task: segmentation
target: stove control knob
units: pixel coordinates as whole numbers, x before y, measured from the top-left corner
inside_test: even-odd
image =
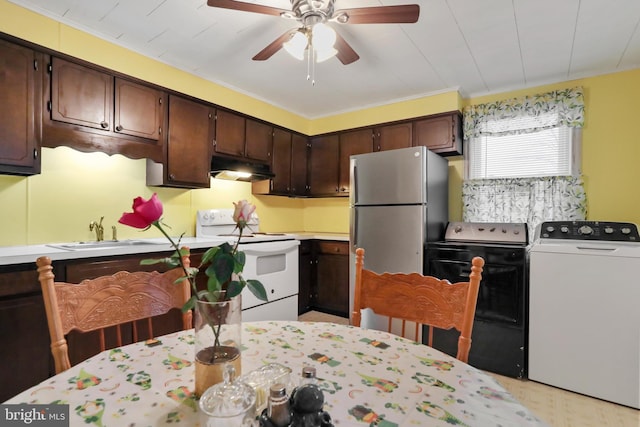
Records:
[[[621,233],[625,235],[629,235],[631,233],[631,229],[628,227],[624,227],[621,229]]]
[[[560,229],[561,232],[565,234],[569,232],[569,228],[566,226],[562,226]]]
[[[547,226],[546,229],[547,232],[550,233],[554,232],[555,230],[556,229],[552,226]]]
[[[521,232],[517,229],[516,229],[512,232],[516,235],[517,235]]]
[[[608,226],[607,226],[604,228],[604,232],[607,234],[611,234],[615,231],[614,230],[612,227]]]
[[[460,233],[463,229],[461,225],[456,225],[454,229],[455,234],[456,233]]]
[[[578,229],[578,233],[582,235],[590,235],[593,233],[593,229],[589,226],[587,225],[583,225]]]

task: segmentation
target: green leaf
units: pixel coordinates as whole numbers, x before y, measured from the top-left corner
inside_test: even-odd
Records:
[[[232,281],[228,284],[227,289],[227,298],[232,298],[240,294],[244,288],[244,284],[239,281]]]
[[[144,259],[140,261],[140,265],[153,265],[163,263],[170,264],[174,263],[170,257],[165,257],[167,258],[151,259]]]
[[[213,274],[218,280],[222,283],[228,282],[231,278],[233,271],[234,273],[235,262],[234,258],[229,254],[222,253],[218,255],[212,263],[207,270],[207,275],[210,276],[210,270]]]
[[[251,279],[247,281],[247,285],[249,289],[252,293],[257,298],[262,301],[268,301],[268,299],[266,291],[263,285],[260,281]]]
[[[210,294],[214,294],[220,291],[222,287],[222,282],[221,282],[214,276],[209,276],[207,283],[207,292]]]
[[[193,309],[195,306],[196,300],[199,299],[195,296],[192,296],[183,306],[181,310],[182,310],[183,313],[187,312],[189,310]]]
[[[211,263],[214,258],[220,249],[219,247],[215,246],[210,248],[204,253],[201,263],[201,265],[205,265]]]
[[[234,258],[235,260],[234,273],[238,273],[242,272],[246,261],[246,256],[244,252],[240,251],[236,253]]]

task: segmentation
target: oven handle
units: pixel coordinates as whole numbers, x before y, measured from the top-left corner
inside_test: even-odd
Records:
[[[283,255],[293,251],[296,251],[300,241],[294,240],[295,241],[271,242],[244,244],[239,245],[239,250],[243,251],[248,257],[249,255],[256,256]],[[296,242],[293,245],[292,242]]]

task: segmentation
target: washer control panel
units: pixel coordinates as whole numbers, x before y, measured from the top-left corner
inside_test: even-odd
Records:
[[[539,237],[543,239],[607,241],[624,242],[640,242],[640,238],[637,227],[634,223],[616,222],[588,221],[550,221],[541,224]]]

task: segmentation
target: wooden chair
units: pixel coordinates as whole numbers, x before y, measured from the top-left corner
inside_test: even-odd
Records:
[[[353,326],[360,326],[362,309],[370,307],[376,314],[389,317],[388,331],[390,332],[393,319],[402,319],[402,336],[405,336],[405,325],[406,321],[415,322],[415,336],[418,337],[418,328],[422,325],[429,325],[428,345],[432,345],[433,327],[444,329],[454,328],[460,332],[458,343],[457,359],[467,363],[471,344],[471,337],[479,288],[484,261],[481,257],[473,258],[469,282],[450,283],[449,281],[419,274],[388,273],[378,274],[364,268],[364,248],[357,248],[356,254],[355,290],[352,322]]]
[[[105,331],[115,329],[116,339],[116,346],[122,346],[123,326],[128,325],[124,332],[132,334],[133,342],[139,341],[137,321],[147,319],[148,339],[153,337],[152,317],[162,315],[174,308],[181,309],[183,305],[191,296],[191,288],[187,280],[177,284],[176,280],[184,275],[182,268],[175,268],[163,273],[143,271],[131,272],[121,271],[111,275],[85,280],[77,284],[55,281],[50,257],[39,257],[36,262],[44,301],[51,341],[51,349],[57,374],[71,367],[66,336],[73,330],[84,332],[98,331],[101,352],[105,350]],[[182,325],[185,330],[192,328],[192,315],[190,310],[182,314]],[[187,268],[190,264],[189,252],[182,258]]]

